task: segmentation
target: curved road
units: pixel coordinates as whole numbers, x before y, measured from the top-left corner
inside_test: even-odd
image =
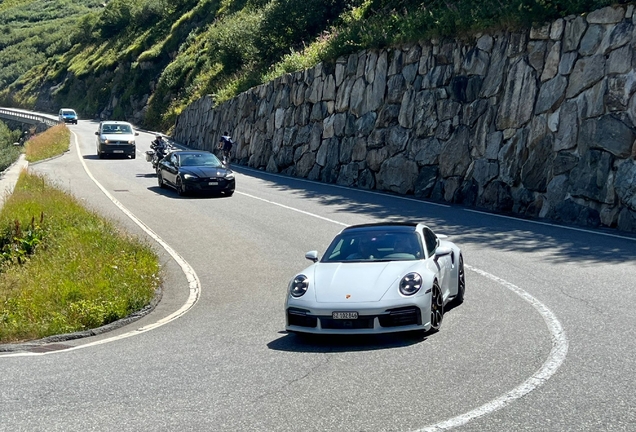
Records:
[[[84,121],[69,127],[75,133],[69,154],[34,165],[29,169],[45,175],[93,208],[154,245],[164,264],[166,281],[162,300],[153,312],[134,323],[97,336],[45,345],[25,345],[10,353],[0,353],[0,431],[402,431],[454,429],[464,431],[627,431],[636,429],[636,344],[632,335],[636,312],[636,237],[615,232],[562,227],[284,177],[237,167],[237,193],[231,198],[181,198],[173,191],[159,189],[149,163],[142,157],[153,136],[141,133],[136,160],[98,159],[95,154],[95,122]],[[468,267],[466,302],[447,313],[440,332],[422,340],[408,335],[373,337],[303,339],[284,333],[283,302],[289,277],[309,264],[303,253],[314,248],[322,253],[333,236],[346,225],[386,220],[421,220],[462,246]]]

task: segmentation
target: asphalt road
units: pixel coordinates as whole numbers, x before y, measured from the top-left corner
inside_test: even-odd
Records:
[[[134,323],[100,335],[0,354],[0,431],[403,431],[452,429],[463,431],[636,431],[636,344],[633,337],[636,303],[636,237],[615,232],[575,229],[492,215],[465,209],[288,178],[237,166],[237,191],[232,198],[179,197],[174,191],[159,189],[149,163],[142,157],[153,136],[140,135],[136,160],[98,159],[95,153],[95,123],[84,121],[69,127],[77,135],[68,154],[30,167],[74,194],[88,206],[114,220],[155,247],[164,264],[166,281],[162,300],[154,311]],[[333,236],[348,224],[389,220],[419,220],[461,245],[468,267],[465,304],[447,312],[441,331],[422,340],[408,335],[303,339],[284,333],[283,303],[289,277],[309,264],[303,253],[313,249],[323,252]]]

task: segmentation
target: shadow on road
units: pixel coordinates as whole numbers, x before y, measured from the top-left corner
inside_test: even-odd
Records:
[[[428,339],[420,333],[400,333],[380,335],[320,335],[298,334],[290,334],[286,332],[281,332],[284,336],[271,342],[267,346],[272,350],[292,352],[323,353],[374,351],[379,350],[396,348],[409,346],[423,342]]]
[[[288,192],[299,198],[312,201],[334,208],[336,213],[355,213],[386,221],[422,221],[438,233],[448,235],[451,240],[462,246],[477,245],[481,248],[488,247],[501,251],[527,252],[532,253],[541,252],[544,259],[556,263],[570,262],[614,264],[636,261],[636,235],[615,230],[562,225],[546,220],[533,220],[496,214],[483,210],[416,199],[412,196],[398,196],[394,194],[343,187],[269,173],[235,165],[233,169],[237,173],[259,179],[274,189]]]
[[[158,186],[154,186],[148,187],[148,190],[155,193],[159,195],[165,196],[169,198],[180,199],[201,199],[220,198],[220,199],[227,198],[231,198],[219,192],[208,192],[188,193],[187,195],[183,196],[178,195],[177,191],[169,187],[161,188],[157,185]]]

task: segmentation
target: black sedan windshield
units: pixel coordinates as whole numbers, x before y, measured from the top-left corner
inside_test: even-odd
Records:
[[[180,166],[197,166],[218,167],[222,167],[221,163],[217,157],[211,153],[199,153],[193,154],[189,153],[180,155]]]

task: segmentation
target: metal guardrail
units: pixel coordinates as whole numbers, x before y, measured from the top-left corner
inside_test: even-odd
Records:
[[[6,108],[0,107],[0,118],[4,118],[8,120],[17,121],[32,124],[44,123],[46,125],[50,127],[60,123],[57,116],[38,113],[35,113],[30,111],[11,108]]]

